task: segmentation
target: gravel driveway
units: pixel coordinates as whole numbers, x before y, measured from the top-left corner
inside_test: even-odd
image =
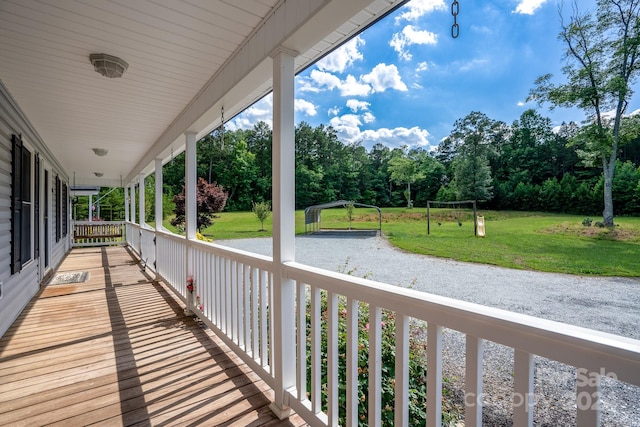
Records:
[[[401,286],[409,286],[422,291],[620,335],[640,340],[640,279],[633,278],[591,277],[517,270],[485,265],[466,263],[407,253],[394,248],[384,238],[342,233],[324,233],[317,235],[296,237],[296,261],[333,271],[355,270],[353,275]],[[536,402],[535,423],[539,426],[575,425],[575,369],[547,359],[536,357]],[[513,350],[488,341],[485,346],[485,387],[483,425],[511,425],[511,397],[513,358]],[[602,426],[640,426],[640,388],[604,378],[602,385]],[[445,330],[444,346],[445,356],[445,375],[451,379],[450,387],[460,400],[464,386],[464,335],[451,330]],[[271,256],[271,238],[215,241],[223,245]]]

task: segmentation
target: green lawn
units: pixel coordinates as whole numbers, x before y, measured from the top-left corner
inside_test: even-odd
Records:
[[[547,213],[479,211],[485,218],[486,237],[478,238],[473,236],[473,223],[470,212],[453,209],[432,209],[431,235],[427,235],[426,209],[384,208],[383,213],[383,233],[393,245],[406,251],[459,260],[482,263],[514,268],[574,274],[614,276],[640,276],[640,217],[616,218],[617,228],[611,229],[582,226],[583,216],[551,214]],[[266,231],[259,231],[261,225],[252,212],[227,213],[223,211],[215,221],[214,225],[203,231],[204,236],[215,239],[226,239],[271,236],[271,218],[264,222]],[[322,211],[322,228],[349,228],[346,209],[336,208]],[[377,228],[378,216],[374,209],[355,208],[353,224],[353,229]],[[304,216],[302,211],[296,211],[296,233],[304,233]],[[175,230],[171,225],[164,223],[167,228]]]

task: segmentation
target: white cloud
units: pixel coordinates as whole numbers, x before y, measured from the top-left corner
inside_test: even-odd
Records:
[[[448,9],[443,0],[413,0],[401,9],[402,13],[396,18],[396,22],[403,20],[414,21],[426,14],[438,10],[444,10]]]
[[[341,96],[348,97],[364,97],[369,95],[374,92],[383,92],[387,89],[395,89],[401,91],[407,91],[407,86],[403,81],[395,65],[388,65],[384,63],[380,63],[374,67],[370,73],[362,75],[358,78],[350,74],[343,80],[331,73],[315,69],[311,71],[308,80],[301,80],[299,91],[304,92],[309,92],[316,93],[326,90],[332,90],[337,88],[340,92]]]
[[[336,106],[333,107],[328,109],[328,111],[327,111],[329,115],[334,116],[338,115],[340,111],[340,108]]]
[[[428,140],[429,132],[416,126],[411,128],[397,127],[392,129],[382,128],[375,130],[366,130],[361,133],[363,145],[367,146],[371,146],[378,142],[390,147],[401,147],[406,145],[410,147],[420,146],[421,147],[425,147],[430,145]]]
[[[336,131],[340,139],[346,142],[353,142],[358,141],[362,138],[358,137],[361,133],[360,128],[362,124],[358,115],[352,114],[345,114],[345,115],[333,117],[329,123]]]
[[[429,67],[426,61],[423,61],[418,64],[416,68],[416,73],[426,71],[430,68]]]
[[[416,44],[419,45],[432,45],[437,44],[438,36],[434,33],[429,31],[416,29],[413,25],[406,25],[400,33],[394,33],[390,42],[389,43],[399,55],[400,58],[408,61],[412,59],[412,54],[407,50],[408,46]]]
[[[273,122],[272,118],[273,110],[273,99],[272,94],[269,94],[245,110],[232,120],[226,123],[225,126],[228,130],[233,131],[240,129],[250,129],[260,121],[267,123],[271,128]]]
[[[517,104],[517,106],[521,107],[525,106],[525,102],[521,101],[520,100]]]
[[[369,109],[370,103],[365,101],[362,101],[354,99],[350,99],[346,101],[346,106],[352,110],[353,112],[357,112],[360,110],[365,111]]]
[[[303,112],[305,114],[309,116],[314,116],[318,113],[317,112],[315,105],[312,103],[303,99],[299,99],[297,97],[294,101],[294,110],[297,111]]]
[[[330,124],[336,131],[340,139],[348,143],[358,142],[362,141],[363,145],[369,148],[375,144],[380,143],[392,147],[400,147],[407,145],[411,147],[418,146],[429,146],[429,132],[416,126],[411,128],[399,127],[391,129],[385,128],[361,130],[362,122],[368,123],[374,119],[373,115],[368,112],[361,116],[353,114],[347,114],[335,117],[330,120]]]
[[[533,15],[537,9],[541,7],[545,3],[549,0],[520,0],[519,4],[513,12],[515,13],[522,14]]]
[[[375,121],[375,117],[371,112],[367,111],[362,116],[363,121],[366,123],[372,123]]]
[[[330,73],[314,69],[311,71],[310,76],[311,80],[316,84],[315,88],[325,88],[331,90],[341,85],[340,79],[336,76]]]
[[[317,62],[316,64],[319,69],[334,72],[342,73],[348,67],[358,60],[362,60],[363,56],[358,47],[364,45],[365,41],[359,35],[341,46],[328,55]]]
[[[483,68],[485,65],[490,64],[489,60],[485,59],[480,59],[476,58],[464,63],[460,63],[454,64],[458,71],[462,72],[466,72],[476,70],[479,68]]]
[[[473,24],[470,27],[471,31],[474,32],[482,34],[491,34],[493,31],[490,27],[481,25]]]
[[[371,85],[362,82],[358,80],[352,75],[348,75],[344,82],[341,82],[340,87],[340,92],[342,96],[365,96],[369,95],[372,91]]]
[[[394,64],[388,65],[384,63],[377,64],[370,73],[361,77],[362,81],[371,85],[374,92],[383,92],[387,89],[395,89],[401,91],[407,91],[408,89],[406,85],[402,80],[397,68]]]

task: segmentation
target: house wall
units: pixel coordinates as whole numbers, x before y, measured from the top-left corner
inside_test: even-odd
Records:
[[[12,324],[39,290],[41,282],[47,273],[58,266],[70,248],[70,234],[56,242],[55,234],[56,204],[61,202],[55,200],[55,177],[59,176],[62,181],[68,183],[68,176],[51,153],[0,80],[0,284],[0,337],[4,335]],[[44,205],[40,207],[39,218],[32,218],[32,228],[38,220],[40,224],[40,253],[37,259],[34,254],[31,260],[23,266],[20,272],[11,275],[11,246],[12,230],[11,225],[12,163],[12,147],[11,138],[12,134],[21,134],[25,144],[32,153],[32,159],[37,153],[41,158],[40,181],[40,197],[44,196],[44,169],[48,170],[49,212],[49,248],[44,248]],[[45,250],[49,250],[49,266],[45,268]],[[32,169],[32,192],[35,184],[35,175]]]

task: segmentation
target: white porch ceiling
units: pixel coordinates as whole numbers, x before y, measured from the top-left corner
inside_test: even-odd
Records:
[[[397,0],[72,0],[0,0],[0,78],[52,153],[78,185],[120,186],[141,171],[150,172],[154,158],[167,158],[171,150],[182,150],[182,133],[188,130],[204,135],[220,123],[220,108],[224,106],[226,119],[237,113],[271,90],[271,69],[269,53],[279,45],[297,51],[296,69],[301,70],[402,2]],[[104,53],[122,58],[130,65],[122,78],[108,79],[95,72],[89,58],[90,53]],[[107,148],[107,157],[96,157],[91,148]],[[105,174],[98,178],[94,172]]]

